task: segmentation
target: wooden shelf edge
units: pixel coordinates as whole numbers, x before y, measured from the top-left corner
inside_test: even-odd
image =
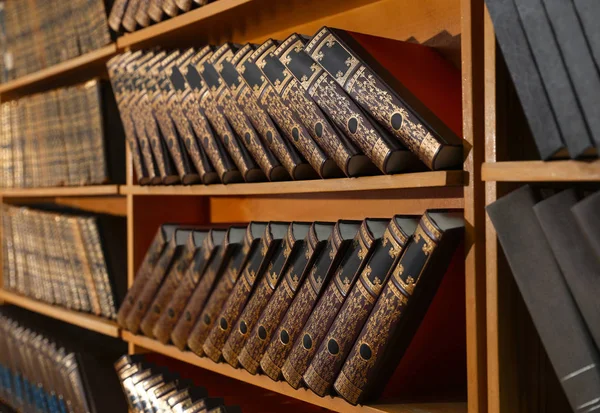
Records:
[[[120,192],[119,185],[94,185],[70,187],[26,188],[4,188],[0,189],[0,196],[7,198],[13,197],[17,198],[30,197],[57,197],[80,196],[92,196],[115,195],[119,195]]]
[[[115,54],[117,50],[117,46],[113,43],[96,50],[90,52],[33,73],[23,76],[19,78],[0,85],[0,94],[14,91],[46,80],[73,70],[79,67],[100,61],[108,58]]]
[[[120,337],[120,330],[116,322],[93,315],[79,312],[48,304],[14,293],[0,289],[0,300],[37,313],[78,326],[90,330],[109,336],[117,338]]]
[[[142,195],[195,195],[218,196],[281,194],[320,193],[399,189],[431,187],[463,186],[465,181],[463,171],[432,171],[403,174],[350,178],[298,181],[251,183],[182,186],[146,186],[130,185],[121,187],[121,194]]]
[[[363,406],[354,406],[338,397],[320,397],[308,390],[304,389],[295,390],[284,381],[277,382],[264,375],[253,375],[242,369],[236,369],[226,363],[215,363],[208,358],[202,358],[189,351],[182,351],[171,345],[165,345],[155,340],[123,331],[122,336],[125,341],[148,350],[165,355],[196,366],[260,387],[318,406],[338,412],[351,413],[467,413],[466,403],[439,403],[417,404],[387,404]]]
[[[600,160],[587,161],[567,160],[558,160],[556,161],[522,161],[500,162],[487,162],[482,165],[482,181],[495,182],[550,182],[554,181],[569,182],[581,182],[600,181]]]

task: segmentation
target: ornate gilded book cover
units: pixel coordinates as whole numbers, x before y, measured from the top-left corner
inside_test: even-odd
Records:
[[[183,280],[185,275],[194,265],[194,257],[197,253],[201,253],[203,242],[208,236],[209,230],[194,230],[189,233],[187,241],[182,251],[180,259],[175,262],[170,272],[164,279],[159,289],[153,299],[140,325],[142,332],[147,336],[153,338],[153,330],[158,320],[169,304],[176,290]]]
[[[205,283],[204,278],[213,276],[205,271],[217,253],[218,255],[226,236],[227,230],[223,229],[211,229],[203,240],[200,248],[196,250],[192,263],[188,268],[183,278],[173,294],[165,311],[163,311],[153,330],[153,336],[158,340],[164,343],[168,343],[172,331],[191,297],[191,302],[195,303],[199,301],[203,301],[201,296],[196,295],[194,290],[201,280]],[[206,296],[209,293],[212,283],[209,279],[207,283]],[[195,230],[194,235],[199,235]],[[197,237],[196,242],[201,241]]]
[[[217,283],[201,313],[196,317],[186,317],[185,323],[186,331],[190,334],[185,334],[185,338],[181,346],[173,339],[174,343],[180,348],[185,347],[186,343],[191,350],[200,356],[204,355],[203,344],[214,325],[215,321],[223,308],[239,276],[254,254],[258,254],[258,249],[261,238],[265,231],[266,227],[266,223],[256,222],[251,222],[244,232],[243,238],[232,245],[233,249],[231,254],[231,258],[221,267],[221,275]],[[177,327],[182,323],[183,316]]]
[[[400,257],[418,224],[418,217],[394,216],[391,221],[382,238],[376,242],[374,251],[355,284],[350,291],[344,303],[316,353],[303,377],[305,383],[312,391],[322,397],[328,394],[346,357],[370,313],[394,264]]]
[[[128,330],[135,334],[138,332],[140,325],[156,293],[160,287],[165,277],[177,266],[178,262],[182,261],[182,254],[188,239],[188,237],[192,229],[179,227],[175,231],[174,235],[165,248],[138,296],[137,296],[134,304],[126,319],[126,325]]]
[[[268,113],[287,138],[320,176],[324,178],[340,176],[341,172],[333,160],[329,158],[314,141],[298,117],[291,108],[286,106],[254,61],[254,57],[260,55],[265,48],[275,47],[275,41],[269,40],[251,54],[247,54],[239,60],[236,66],[238,72],[249,88],[253,91],[259,106]],[[249,44],[243,47],[254,47]]]
[[[166,74],[170,83],[170,91],[166,99],[167,111],[174,123],[178,133],[185,145],[185,149],[198,173],[203,184],[210,184],[219,182],[219,175],[216,171],[207,155],[196,134],[191,121],[186,115],[182,106],[186,97],[191,91],[179,69],[182,65],[186,65],[190,59],[194,49],[188,49],[177,60],[174,65],[166,69]],[[201,130],[205,133],[212,133],[204,119],[205,127]],[[189,109],[197,111],[197,108],[192,107]]]
[[[304,51],[306,41],[299,34],[291,34],[278,48],[275,53],[299,82],[313,100],[318,104],[320,108],[335,124],[338,128],[344,132],[373,163],[383,174],[393,174],[417,166],[416,157],[401,144],[398,139],[382,127],[360,108],[355,103],[329,73]]]
[[[172,244],[177,225],[170,224],[162,224],[159,228],[151,243],[135,276],[133,284],[129,289],[125,298],[119,309],[117,316],[117,321],[120,327],[126,328],[126,321],[127,317],[133,308],[137,298],[145,286],[164,250],[167,244]]]
[[[291,352],[282,368],[283,377],[293,388],[299,388],[302,378],[317,350],[348,294],[373,251],[376,241],[382,238],[385,230],[389,223],[390,219],[365,219],[361,224],[360,229],[343,257],[330,282],[315,307],[311,315],[295,343]]]
[[[340,29],[324,27],[315,34],[304,50],[327,71],[354,100],[410,150],[428,167],[433,170],[452,168],[460,166],[463,160],[462,140],[447,126],[406,87],[390,73],[391,67],[385,67],[376,60],[372,56],[351,33]],[[440,65],[445,63],[441,57],[436,56]]]
[[[274,380],[281,380],[281,369],[290,353],[298,335],[301,331],[309,317],[321,293],[338,266],[347,249],[358,232],[361,222],[340,220],[331,229],[328,224],[314,223],[309,239],[312,250],[314,264],[306,268],[305,279],[275,333],[261,361],[261,369]]]
[[[290,178],[285,169],[271,151],[269,147],[265,145],[258,132],[231,92],[227,84],[219,74],[222,62],[233,57],[238,47],[226,42],[215,51],[209,61],[205,62],[201,68],[201,73],[208,85],[219,110],[224,114],[244,145],[270,181],[290,180]],[[241,81],[237,74],[236,79],[239,85]]]
[[[202,347],[205,354],[209,356],[212,360],[216,362],[220,361],[223,347],[230,334],[237,326],[238,319],[250,297],[257,279],[261,278],[266,270],[272,255],[281,243],[282,236],[275,239],[270,229],[270,222],[266,227],[263,235],[261,238],[259,247],[255,248],[250,254],[245,265],[223,307]]]
[[[290,223],[284,223],[270,222],[267,230],[272,235],[273,239],[277,244],[267,265],[266,271],[254,289],[243,311],[240,315],[237,328],[233,329],[223,348],[223,358],[232,366],[237,367],[239,363],[238,357],[252,330],[264,308],[267,304],[275,289],[282,275],[288,260],[289,255],[286,252],[285,240],[289,234]]]
[[[216,170],[222,183],[240,182],[244,180],[243,176],[227,151],[223,143],[223,136],[227,134],[227,125],[223,124],[224,118],[216,113],[215,104],[209,91],[195,67],[189,61],[178,67],[180,73],[185,80],[186,89],[182,96],[182,109],[190,121],[195,132],[201,144]],[[204,48],[193,57],[197,59],[211,52],[211,48]],[[173,76],[177,76],[178,72],[174,70]]]
[[[244,346],[238,358],[241,365],[252,374],[256,374],[259,368],[261,359],[275,329],[278,325],[286,311],[303,276],[309,260],[312,256],[310,249],[309,232],[312,226],[308,223],[291,222],[285,240],[282,254],[286,261],[280,272],[280,281],[250,333]],[[268,277],[270,287],[272,277]]]
[[[253,182],[265,180],[265,176],[242,143],[240,137],[236,134],[223,112],[220,111],[219,103],[214,98],[211,89],[216,84],[209,83],[203,73],[204,64],[209,61],[213,54],[213,48],[210,46],[206,46],[197,53],[190,61],[188,66],[186,78],[188,82],[196,92],[196,96],[207,118],[234,162],[246,182]]]
[[[316,178],[317,174],[307,162],[302,157],[288,139],[284,138],[280,131],[264,108],[259,105],[253,91],[242,79],[236,68],[237,63],[246,56],[251,54],[254,50],[248,44],[236,51],[234,55],[225,54],[224,58],[214,66],[229,89],[231,94],[262,138],[263,143],[267,145],[293,179],[305,179]]]
[[[462,212],[447,212],[427,211],[422,217],[416,230],[400,259],[395,266],[349,354],[334,384],[335,391],[352,404],[362,403],[375,398],[381,391],[398,364],[410,342],[436,292],[437,288],[464,233],[464,221]]]

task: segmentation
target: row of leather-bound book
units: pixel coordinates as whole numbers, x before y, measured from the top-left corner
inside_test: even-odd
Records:
[[[47,0],[13,1],[1,1],[0,18],[0,53],[2,57],[0,61],[0,82],[6,82],[100,48],[111,42],[111,36],[108,26],[104,0]]]
[[[222,397],[210,397],[205,388],[194,385],[192,381],[181,378],[177,373],[171,372],[164,367],[157,366],[145,360],[143,355],[125,355],[117,360],[114,366],[120,381],[131,412],[140,413],[150,412],[173,413],[239,413],[243,411],[237,406],[227,406]]]
[[[434,50],[422,45],[385,39],[324,27],[310,39],[294,34],[281,42],[270,39],[259,45],[247,44],[243,46],[227,43],[217,47],[207,46],[200,49],[126,52],[110,60],[108,67],[139,184],[173,184],[253,182],[401,173],[407,171],[461,168],[463,156],[460,135],[460,72]]]
[[[0,104],[0,187],[32,187],[71,186],[107,183],[111,181],[119,183],[124,179],[124,159],[122,145],[123,135],[110,85],[98,80],[91,80],[84,84],[53,90]]]
[[[44,302],[113,319],[116,318],[116,311],[119,301],[119,292],[125,289],[125,251],[124,240],[126,236],[124,218],[101,215],[85,215],[61,212],[40,211],[27,208],[4,205],[2,219],[3,249],[3,288]]]
[[[391,219],[366,219],[362,221],[314,222],[252,222],[247,225],[208,229],[165,224],[158,231],[119,310],[117,319],[120,326],[134,333],[140,332],[163,343],[171,342],[182,350],[188,348],[198,355],[210,357],[215,362],[225,361],[235,367],[242,367],[254,375],[261,371],[274,380],[284,379],[296,389],[305,384],[321,397],[335,391],[350,402],[355,404],[375,397],[394,371],[426,311],[461,239],[464,227],[462,213],[431,210],[420,216],[395,216]]]
[[[101,352],[108,350],[95,345],[96,336],[86,336],[85,331],[80,335],[73,331],[63,331],[59,323],[13,307],[3,306],[0,310],[0,399],[18,412],[55,413],[63,412],[78,413],[115,411],[122,412],[126,405],[122,399],[110,393],[118,390],[119,386],[113,370],[108,368]]]
[[[129,32],[132,32],[139,29],[191,10],[193,8],[207,4],[211,0],[114,0],[108,19],[108,23],[113,30],[118,32],[124,29]]]

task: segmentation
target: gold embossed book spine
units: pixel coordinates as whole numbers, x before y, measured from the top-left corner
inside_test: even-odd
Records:
[[[373,251],[374,245],[382,236],[390,220],[376,219],[365,219],[351,245],[346,252],[334,274],[331,281],[320,298],[302,331],[299,335],[290,354],[282,368],[283,377],[294,388],[300,388],[302,377],[306,371],[320,344],[336,316],[348,294]]]
[[[381,240],[377,241],[374,251],[348,296],[316,353],[303,377],[305,384],[314,392],[322,397],[329,393],[346,357],[370,313],[390,273],[411,237],[418,223],[418,218],[395,216],[391,221]]]
[[[312,237],[309,237],[311,258],[314,262],[306,271],[305,279],[272,338],[266,351],[261,360],[261,369],[274,380],[281,380],[281,370],[292,349],[298,335],[304,326],[322,292],[337,268],[341,259],[354,238],[360,226],[360,221],[338,221],[332,228],[320,223],[313,223]]]
[[[215,322],[233,289],[241,273],[259,246],[261,237],[266,227],[266,223],[251,222],[245,230],[242,238],[232,245],[231,258],[220,267],[222,272],[214,289],[200,313],[192,313],[188,318],[187,313],[180,320],[172,337],[173,342],[180,348],[184,348],[186,344],[192,351],[200,356],[204,355],[203,345]],[[179,332],[176,342],[175,332],[181,328],[185,332]]]
[[[280,243],[282,238],[274,239],[269,229],[268,223],[260,242],[259,247],[254,250],[249,258],[245,267],[240,275],[215,323],[205,341],[202,347],[205,354],[216,362],[220,361],[222,354],[223,347],[232,331],[236,328],[238,319],[250,297],[257,280],[262,278],[263,274],[266,270],[272,254]]]
[[[237,327],[233,329],[226,342],[223,348],[223,357],[228,363],[234,367],[239,365],[238,357],[260,315],[267,304],[275,289],[279,281],[287,263],[288,257],[285,252],[285,240],[290,224],[284,223],[270,222],[268,226],[268,230],[272,236],[275,248],[270,258],[263,276],[258,282],[238,320]]]
[[[304,50],[323,67],[356,102],[410,150],[429,168],[433,170],[453,168],[462,164],[463,159],[461,139],[397,79],[392,76],[388,70],[378,63],[354,35],[344,30],[324,27],[315,34]],[[434,60],[432,53],[420,55],[422,59]],[[436,63],[445,68],[443,59],[437,59]]]
[[[362,403],[376,398],[397,366],[426,312],[429,305],[463,235],[464,229],[464,221],[462,212],[445,212],[427,211],[421,219],[412,239],[396,265],[384,287],[334,383],[335,391],[352,404]]]

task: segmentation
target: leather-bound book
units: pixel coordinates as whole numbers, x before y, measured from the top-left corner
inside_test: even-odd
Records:
[[[270,341],[272,335],[285,313],[304,274],[309,260],[312,256],[310,249],[309,233],[313,225],[306,223],[293,222],[289,227],[284,243],[283,256],[286,261],[280,271],[279,277],[281,280],[278,284],[273,281],[275,273],[270,271],[268,275],[263,282],[267,287],[277,284],[276,289],[272,292],[267,293],[271,296],[247,338],[238,358],[241,365],[252,374],[256,374],[259,368],[261,359]],[[273,272],[278,268],[278,262],[273,267]],[[258,296],[259,290],[257,289],[254,294]]]
[[[374,249],[376,242],[382,238],[386,228],[390,224],[390,219],[365,219],[362,224],[351,245],[345,253],[329,284],[326,288],[293,346],[292,350],[282,368],[283,377],[290,385],[296,389],[300,387],[302,379],[311,361],[344,302],[350,290],[360,275]]]
[[[215,85],[208,82],[206,78],[201,75],[205,64],[209,61],[213,54],[213,48],[210,46],[206,46],[193,56],[189,63],[186,77],[191,86],[196,91],[196,97],[203,108],[206,116],[212,126],[246,182],[251,182],[262,181],[266,179],[264,174],[241,141],[241,137],[238,136],[221,110],[222,108],[215,99],[211,90]]]
[[[244,174],[237,169],[237,165],[228,152],[223,142],[226,136],[228,143],[231,132],[226,120],[223,115],[217,112],[215,103],[207,86],[202,79],[194,65],[189,62],[179,67],[179,70],[184,77],[190,92],[182,100],[183,109],[190,120],[199,140],[218,173],[222,184],[244,181]],[[212,49],[205,47],[194,56],[194,61],[201,58],[210,53]]]
[[[265,48],[275,47],[275,41],[268,40],[251,54],[247,54],[237,62],[236,69],[244,81],[254,93],[258,105],[271,116],[272,120],[277,124],[282,132],[303,156],[321,178],[340,177],[342,173],[333,160],[329,158],[314,141],[296,114],[282,100],[256,64],[253,57],[260,55]],[[247,47],[253,49],[253,45],[246,45],[242,50]]]
[[[579,104],[557,42],[543,4],[543,0],[514,1],[532,53],[537,64],[537,68],[543,83],[563,138],[571,158],[579,158],[583,156],[593,154],[595,151],[582,109]]]
[[[513,82],[541,158],[547,160],[553,157],[562,157],[567,156],[565,144],[545,89],[532,52],[527,41],[526,35],[519,19],[518,11],[513,0],[485,0],[494,26],[496,37]]]
[[[394,70],[392,66],[385,67],[376,60],[372,56],[351,33],[340,29],[322,27],[313,37],[304,50],[325,69],[344,89],[356,102],[419,158],[425,165],[434,170],[459,167],[463,161],[462,140],[445,124],[390,72]],[[440,76],[446,73],[450,64],[433,50],[424,46],[404,42],[400,45],[406,48],[420,47],[419,60],[422,65],[429,64],[439,67]]]
[[[600,277],[598,277],[598,268],[600,268],[600,260],[596,255],[580,230],[571,208],[576,205],[579,199],[574,189],[567,189],[540,202],[534,206],[534,210],[557,262],[598,349],[600,349],[600,302],[597,298],[600,294]]]
[[[201,254],[201,250],[205,240],[208,236],[209,230],[195,230],[190,232],[184,248],[179,259],[176,261],[168,274],[164,279],[152,301],[140,325],[142,332],[148,337],[154,338],[153,331],[160,317],[171,301],[173,295],[183,280],[187,272],[195,266],[194,258],[197,253]]]
[[[193,293],[200,280],[204,280],[204,276],[212,276],[205,271],[222,248],[221,244],[224,243],[227,231],[223,229],[212,229],[204,239],[201,247],[196,252],[193,259],[193,264],[189,266],[183,278],[173,294],[165,311],[163,311],[153,330],[153,336],[161,342],[166,344],[169,340],[172,331],[180,316],[188,303],[191,296],[194,304],[199,297]],[[208,281],[208,291],[212,287],[212,283]]]
[[[597,259],[600,260],[600,190],[582,200],[572,207],[571,210],[578,224],[581,231],[592,248],[595,253]]]
[[[270,222],[267,227],[266,233],[270,239],[268,239],[270,243],[275,245],[264,271],[256,277],[261,281],[255,281],[255,286],[245,306],[238,319],[236,328],[232,328],[228,338],[223,347],[222,352],[223,357],[232,367],[237,367],[239,363],[238,357],[261,313],[273,293],[280,279],[288,259],[286,255],[285,240],[289,233],[289,228],[291,224],[287,223]]]
[[[573,411],[593,411],[600,408],[600,360],[597,348],[592,339],[565,279],[555,258],[534,211],[534,207],[539,200],[537,195],[529,185],[525,185],[487,206],[486,210],[494,226],[518,287],[549,358]]]
[[[233,55],[225,54],[224,58],[219,62],[215,66],[221,77],[230,90],[231,94],[248,118],[265,143],[287,171],[293,179],[309,179],[316,178],[317,174],[298,152],[289,140],[284,137],[265,109],[259,105],[252,90],[242,78],[236,69],[238,62],[251,55],[254,50],[250,45],[246,45],[236,51]]]
[[[333,77],[318,64],[303,50],[306,42],[299,34],[291,34],[278,48],[275,53],[326,115],[342,130],[373,163],[380,171],[386,174],[398,173],[411,167],[416,167],[415,156],[402,145],[399,140],[381,126],[362,110],[346,93]]]
[[[237,49],[233,44],[227,43],[217,49],[209,60],[204,62],[199,69],[203,78],[209,87],[218,110],[224,114],[233,129],[241,139],[246,148],[270,181],[290,180],[285,169],[267,146],[266,147],[251,122],[233,96],[225,81],[220,76],[217,69],[226,58],[231,59]],[[242,81],[238,78],[238,83]]]
[[[170,95],[174,94],[174,90],[172,86],[168,75],[170,70],[175,66],[179,58],[183,57],[187,61],[195,51],[189,48],[182,57],[179,51],[174,51],[154,69],[152,74],[156,79],[156,90],[151,97],[151,105],[167,147],[172,157],[174,164],[183,184],[193,184],[201,181],[200,176],[193,165],[184,147],[183,138],[179,136],[170,113],[168,103]]]
[[[115,0],[111,9],[110,13],[108,17],[108,24],[115,32],[119,32],[121,27],[122,19],[128,4],[129,0]]]
[[[390,222],[381,240],[377,241],[374,251],[348,295],[334,321],[317,351],[303,377],[305,383],[313,392],[322,397],[329,393],[346,357],[354,344],[378,297],[391,272],[394,263],[399,259],[418,224],[418,218],[403,216],[394,216]]]
[[[300,84],[281,62],[278,57],[274,55],[277,45],[273,43],[266,47],[264,43],[250,58],[255,62],[285,105],[291,108],[303,124],[310,135],[317,144],[330,158],[334,160],[339,169],[348,177],[371,172],[373,165],[365,155],[360,153],[353,143],[331,123]]]
[[[219,182],[219,176],[208,157],[202,145],[198,143],[198,139],[191,122],[187,117],[182,107],[185,95],[191,92],[179,70],[180,66],[185,65],[190,58],[190,49],[182,54],[174,66],[166,69],[167,74],[171,86],[171,90],[166,99],[167,112],[173,121],[178,133],[185,145],[185,149],[201,179],[202,183],[206,184],[210,184]],[[207,133],[211,133],[209,127]]]
[[[179,9],[185,12],[190,10],[192,6],[192,0],[175,0],[175,3]]]
[[[200,356],[204,355],[203,344],[213,327],[216,320],[227,300],[245,266],[252,260],[254,256],[261,254],[258,250],[261,238],[265,231],[267,223],[251,222],[247,227],[240,245],[235,245],[230,258],[221,268],[222,274],[218,277],[218,282],[200,313],[191,313],[190,317],[182,317],[179,322],[177,328],[183,323],[186,334],[179,334],[186,339],[180,344],[174,340],[175,331],[172,336],[173,342],[180,348],[184,348],[186,344],[195,353]]]
[[[395,265],[359,335],[352,347],[334,384],[335,391],[352,404],[361,403],[375,399],[384,388],[411,341],[434,296],[452,258],[455,250],[460,243],[464,232],[463,212],[426,211],[405,250]]]
[[[164,11],[168,16],[172,17],[176,16],[179,12],[179,10],[175,2],[175,0],[163,0],[163,4],[162,6]]]
[[[137,24],[135,17],[137,13],[139,5],[141,0],[129,0],[122,21],[122,25],[127,31],[132,32],[136,30]]]
[[[597,23],[597,17],[600,16],[600,4],[594,0],[574,0],[574,4],[588,43],[597,66],[600,67],[600,28]]]
[[[151,0],[140,0],[139,6],[135,16],[136,21],[140,27],[145,27],[149,26],[151,22],[150,17],[148,14],[148,9],[150,5]]]
[[[266,227],[260,242],[260,246],[250,253],[245,266],[238,278],[222,309],[202,346],[203,352],[214,361],[220,362],[223,347],[231,332],[238,327],[238,320],[251,295],[257,280],[261,278],[270,262],[272,256],[281,244],[281,240],[285,235],[285,230],[281,230],[282,224],[270,222]],[[271,229],[275,229],[276,233],[272,233]]]
[[[164,279],[171,271],[173,267],[177,266],[178,262],[182,261],[181,257],[192,229],[182,227],[178,227],[175,231],[174,235],[167,245],[136,298],[133,306],[126,319],[126,328],[134,334],[138,332],[141,322]]]
[[[148,8],[148,14],[150,17],[154,22],[158,22],[162,21],[164,13],[163,7],[162,7],[164,0],[151,0],[150,4]]]
[[[188,406],[182,408],[180,413],[205,413],[224,404],[224,400],[221,398],[205,398],[194,402]]]
[[[126,328],[126,321],[127,317],[133,308],[137,298],[141,293],[163,253],[163,252],[168,243],[170,248],[174,248],[174,237],[177,226],[172,224],[163,224],[158,229],[150,245],[136,274],[133,284],[129,289],[123,302],[117,314],[117,321],[120,327]]]

